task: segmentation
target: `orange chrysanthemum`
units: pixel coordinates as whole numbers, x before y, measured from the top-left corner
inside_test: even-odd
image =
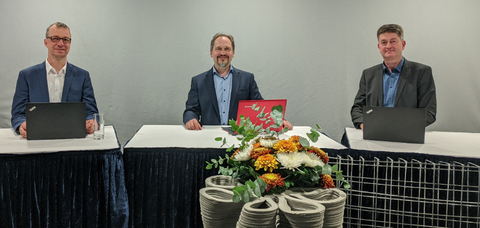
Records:
[[[258,143],[253,144],[253,147],[254,149],[262,147],[260,146],[260,142],[256,142]]]
[[[316,154],[325,164],[329,162],[329,160],[328,156],[324,151],[319,148],[315,147],[312,146],[308,151],[310,153]]]
[[[304,148],[299,141],[300,137],[301,136],[292,136],[288,139],[294,143],[298,150],[299,151],[303,150]]]
[[[326,188],[335,188],[334,182],[332,177],[329,175],[325,174],[321,174],[321,178],[323,187]]]
[[[269,172],[273,172],[274,169],[278,169],[278,164],[279,164],[274,156],[270,154],[266,154],[259,157],[258,158],[255,162],[254,165],[256,167],[255,170],[258,170],[262,168],[266,171],[269,170]]]
[[[267,185],[267,192],[272,188],[274,188],[278,186],[283,187],[284,185],[284,181],[283,183],[284,178],[282,178],[280,174],[272,173],[267,173],[260,176],[261,179],[264,180]]]
[[[256,159],[261,156],[264,155],[269,154],[271,151],[272,150],[267,148],[261,147],[257,148],[254,148],[250,154],[250,156],[252,159]]]
[[[287,140],[281,140],[277,142],[273,147],[277,152],[285,152],[283,153],[297,152],[298,150],[294,142]]]

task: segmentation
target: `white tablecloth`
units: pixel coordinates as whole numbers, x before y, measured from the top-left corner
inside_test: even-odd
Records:
[[[217,137],[226,137],[228,145],[236,144],[237,146],[239,141],[235,137],[230,135],[225,131],[220,128],[223,126],[203,126],[201,131],[186,130],[184,126],[180,125],[143,125],[135,135],[125,146],[125,148],[162,148],[169,147],[192,148],[221,148],[222,143],[214,140]],[[322,135],[316,143],[310,144],[320,148],[341,149],[345,149],[347,148],[324,135]],[[299,135],[307,138],[306,133],[310,131],[310,127],[295,126],[292,130],[280,136],[282,138],[288,138],[294,135]]]
[[[429,131],[425,133],[425,144],[404,143],[369,140],[363,140],[363,131],[355,128],[345,128],[351,149],[378,151],[397,152],[412,152],[436,155],[463,157],[480,158],[480,133],[449,132]]]
[[[39,140],[27,140],[14,133],[13,129],[9,128],[0,129],[0,154],[21,154],[49,152],[72,151],[94,150],[98,150],[119,149],[119,146],[115,131],[113,126],[105,126],[105,138],[102,140],[93,140],[93,134],[86,135],[86,138],[76,139]]]

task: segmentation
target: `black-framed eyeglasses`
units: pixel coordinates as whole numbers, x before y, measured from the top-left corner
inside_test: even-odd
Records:
[[[67,44],[71,42],[71,38],[62,38],[54,36],[55,37],[45,37],[49,39],[54,43],[58,43],[61,39],[62,40],[64,44]]]

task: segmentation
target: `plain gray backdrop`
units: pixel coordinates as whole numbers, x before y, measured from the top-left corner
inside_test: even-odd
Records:
[[[318,123],[335,141],[340,141],[345,127],[352,127],[349,113],[357,90],[362,70],[383,61],[377,47],[376,31],[382,24],[395,23],[403,26],[407,45],[403,53],[406,58],[432,67],[437,90],[438,120],[426,129],[440,131],[480,132],[480,126],[480,63],[480,13],[480,1],[423,0],[391,1],[378,0],[364,1],[276,0],[221,1],[167,0],[95,0],[69,1],[1,0],[0,5],[0,128],[10,128],[11,105],[19,70],[44,61],[48,52],[43,43],[46,27],[57,21],[66,23],[71,28],[72,42],[68,61],[90,72],[99,110],[105,114],[107,125],[114,125],[123,146],[143,124],[180,125],[192,77],[211,68],[213,63],[208,50],[211,37],[218,32],[232,34],[236,42],[236,52],[232,64],[237,68],[254,73],[261,93],[265,99],[287,98],[286,118],[295,126],[313,126]]]

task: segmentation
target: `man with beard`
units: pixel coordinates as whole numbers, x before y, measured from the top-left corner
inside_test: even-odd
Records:
[[[192,78],[191,85],[186,104],[186,108],[183,114],[183,121],[187,130],[201,130],[203,125],[228,125],[229,119],[236,119],[237,115],[239,100],[258,100],[263,99],[260,93],[252,73],[246,72],[235,68],[230,64],[235,54],[235,45],[233,36],[217,32],[211,41],[210,48],[210,55],[214,61],[214,65],[211,69]],[[291,125],[288,121],[284,121],[284,127],[292,129]]]

